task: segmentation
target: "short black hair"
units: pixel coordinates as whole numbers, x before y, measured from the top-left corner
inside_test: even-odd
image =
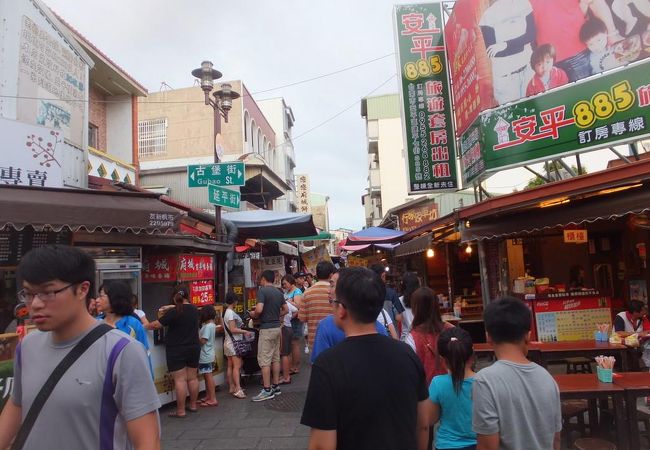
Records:
[[[225,303],[229,305],[236,303],[238,300],[237,295],[232,292],[228,292],[230,293],[227,293],[225,299]]]
[[[273,271],[271,270],[264,270],[261,274],[261,278],[265,280],[270,283],[274,283],[275,279],[275,275]]]
[[[629,301],[627,310],[631,313],[638,313],[643,311],[643,310],[646,306],[646,304],[641,301],[637,300],[632,300],[630,301]]]
[[[336,287],[336,299],[340,301],[350,314],[355,321],[366,324],[375,322],[383,307],[386,289],[384,284],[379,277],[372,271],[366,268],[360,267],[343,268],[339,273],[339,277]]]
[[[90,283],[86,302],[95,293],[95,262],[89,255],[78,248],[64,245],[48,245],[35,248],[26,253],[22,259],[17,269],[17,277],[20,283],[25,281],[31,284],[38,285],[57,280],[71,284],[79,284],[86,281]]]
[[[208,321],[216,319],[216,312],[214,307],[210,305],[206,306],[205,306],[201,309],[199,313],[200,321],[202,324],[208,322]]]
[[[101,285],[99,291],[103,290],[108,298],[111,309],[114,314],[118,316],[126,316],[133,315],[134,312],[132,303],[133,295],[131,288],[128,283],[121,281],[110,281]]]
[[[285,281],[291,285],[295,285],[296,283],[296,281],[294,277],[290,274],[287,274],[283,276],[282,281]]]
[[[319,280],[326,280],[334,273],[335,269],[334,265],[328,261],[321,261],[317,263],[316,270],[316,278]],[[306,275],[310,275],[309,273]]]
[[[369,266],[369,269],[376,273],[377,275],[381,277],[385,272],[385,266],[381,264],[377,263],[376,263]]]
[[[551,57],[555,63],[556,51],[553,45],[549,44],[544,44],[539,46],[534,49],[531,55],[530,63],[533,70],[536,65],[541,62],[547,57]]]
[[[506,343],[520,343],[531,329],[531,324],[532,320],[530,308],[519,299],[512,297],[504,297],[491,303],[485,308],[484,315],[484,322],[486,330],[495,344]]]
[[[579,38],[582,43],[586,44],[586,42],[599,34],[603,33],[607,33],[607,28],[604,22],[595,18],[587,20],[580,29],[579,34]]]

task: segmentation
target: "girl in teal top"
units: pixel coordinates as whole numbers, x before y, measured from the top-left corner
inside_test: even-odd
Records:
[[[476,450],[476,435],[472,430],[472,405],[471,394],[475,373],[472,369],[473,359],[473,344],[469,333],[458,327],[445,329],[439,336],[437,345],[439,354],[445,361],[449,374],[434,377],[429,388],[429,396],[431,403],[431,409],[432,425],[439,421],[441,422],[435,437],[435,450]]]

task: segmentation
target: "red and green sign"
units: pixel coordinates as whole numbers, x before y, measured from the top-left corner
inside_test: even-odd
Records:
[[[435,191],[456,190],[458,186],[455,163],[456,155],[447,64],[443,31],[443,14],[441,2],[432,4],[400,5],[395,7],[395,18],[396,42],[399,66],[405,143],[407,155],[408,189],[410,194],[415,194]]]
[[[649,80],[650,62],[643,62],[620,71],[584,81],[563,89],[517,103],[482,113],[479,119],[461,137],[461,164],[464,180],[471,181],[485,172],[492,172],[532,162],[638,140],[650,134],[650,85]],[[474,143],[477,138],[480,143],[477,148]],[[480,131],[477,137],[476,126]]]

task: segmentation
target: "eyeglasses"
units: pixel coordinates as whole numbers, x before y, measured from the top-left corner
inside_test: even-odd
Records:
[[[80,283],[71,283],[64,287],[56,290],[52,290],[48,291],[35,293],[29,292],[24,289],[17,293],[17,297],[19,300],[27,305],[31,304],[36,296],[43,302],[50,302],[54,300],[58,294],[73,286]]]

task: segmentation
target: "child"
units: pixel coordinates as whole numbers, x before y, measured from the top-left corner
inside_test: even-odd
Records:
[[[218,405],[216,397],[214,380],[212,374],[214,370],[215,355],[216,313],[214,307],[209,305],[204,307],[200,311],[200,321],[202,325],[199,333],[200,337],[201,347],[198,372],[203,375],[205,381],[206,397],[199,401],[199,406],[206,407],[214,407]]]
[[[543,92],[549,89],[561,86],[569,82],[568,75],[561,69],[554,66],[556,54],[555,49],[551,44],[544,44],[537,47],[532,53],[530,62],[535,74],[528,84],[526,92],[527,96],[535,95]]]
[[[502,450],[551,450],[560,448],[560,433],[562,425],[561,406],[558,386],[548,371],[526,358],[530,339],[531,321],[531,313],[528,306],[516,298],[506,297],[488,305],[483,313],[488,342],[492,343],[497,361],[492,365],[478,372],[475,378],[472,390],[473,408],[473,431],[477,433],[477,448],[498,448]]]
[[[440,425],[435,437],[435,446],[436,450],[454,449],[459,450],[476,450],[476,435],[472,430],[472,407],[471,392],[475,374],[472,369],[473,357],[473,344],[469,333],[461,328],[456,327],[445,330],[440,334],[437,345],[439,355],[444,359],[450,373],[434,377],[429,388],[429,397],[432,407],[431,417],[433,426],[440,419]]]
[[[579,38],[588,48],[590,55],[591,74],[596,74],[601,72],[621,65],[614,56],[614,52],[607,46],[608,40],[608,34],[606,26],[603,22],[597,19],[590,19],[585,22],[581,28],[579,34]]]

